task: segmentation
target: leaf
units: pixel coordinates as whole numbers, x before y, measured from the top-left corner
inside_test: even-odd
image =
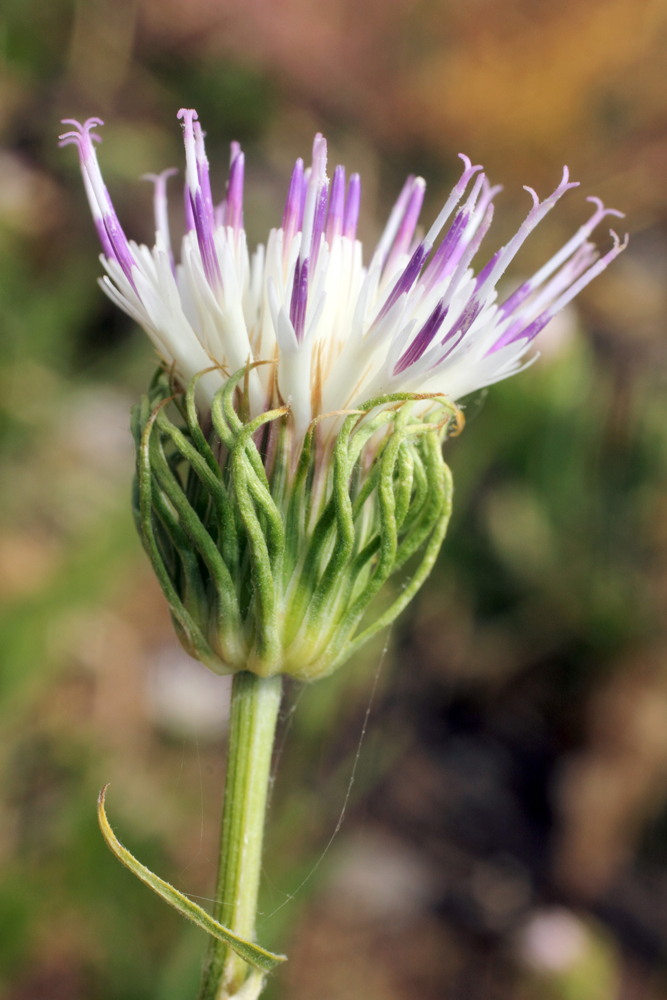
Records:
[[[235,953],[250,965],[266,973],[286,960],[286,956],[274,954],[259,946],[240,937],[212,918],[206,911],[168,883],[157,876],[137,860],[117,839],[108,821],[105,810],[105,799],[108,783],[101,791],[98,798],[98,818],[101,831],[110,850],[127,868],[181,914],[211,935],[227,944]]]

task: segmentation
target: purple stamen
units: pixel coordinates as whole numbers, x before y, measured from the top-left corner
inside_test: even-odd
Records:
[[[429,252],[448,218],[456,205],[460,200],[471,178],[483,168],[479,165],[473,167],[469,158],[463,154],[458,154],[464,165],[464,171],[459,180],[452,190],[448,199],[426,236],[424,242],[429,247]]]
[[[184,208],[186,227],[188,233],[195,230],[195,222],[192,207],[190,191],[187,180],[184,186]]]
[[[420,333],[399,363],[405,361],[400,369],[401,372],[421,358],[425,351],[437,334],[449,310],[449,305],[444,296],[436,306],[431,316]],[[441,364],[461,341],[471,328],[483,309],[483,303],[471,297],[457,320],[443,338],[441,342],[442,346],[449,345],[444,354],[440,354],[431,367]],[[399,370],[395,369],[394,374],[398,374]]]
[[[498,185],[490,186],[486,177],[484,178],[483,193],[480,202],[475,211],[476,217],[482,220],[487,208],[496,194],[500,193],[503,189],[503,185]]]
[[[548,308],[538,317],[526,326],[522,322],[517,322],[513,324],[501,335],[487,352],[487,356],[520,339],[525,339],[527,343],[536,337],[552,318],[551,312]]]
[[[105,214],[104,221],[108,236],[116,257],[125,275],[134,287],[134,281],[132,275],[132,268],[136,265],[126,237],[114,212]]]
[[[305,327],[305,320],[308,296],[308,283],[309,263],[307,258],[306,260],[296,260],[293,286],[290,307],[290,319],[292,323],[297,341],[302,343]]]
[[[199,184],[202,191],[203,200],[210,226],[213,227],[214,223],[214,214],[210,183],[209,166],[205,150],[204,139],[205,134],[202,130],[199,121],[193,121],[193,131],[195,142],[195,151]]]
[[[465,155],[459,154],[464,163],[464,172],[452,191],[445,205],[425,238],[414,251],[412,257],[403,272],[398,276],[392,289],[379,312],[376,323],[385,317],[401,295],[411,289],[432,249],[433,243],[453,209],[461,197],[470,179],[482,168],[478,166],[472,167],[471,162]],[[399,203],[403,199],[407,202],[411,194],[414,181],[409,179],[411,192],[406,196],[407,182],[390,218],[390,223],[399,216]],[[383,253],[386,239],[391,231],[389,223],[374,255],[374,261]],[[454,291],[454,282],[450,286]]]
[[[492,222],[494,212],[494,208],[491,203],[487,209],[481,225],[467,246],[458,263],[444,294],[442,302],[445,307],[449,305],[457,291],[461,280],[471,261],[477,252]],[[474,309],[483,301],[477,294],[477,284],[475,284],[461,318],[469,315],[469,310]]]
[[[485,174],[481,173],[476,178],[473,187],[464,207],[471,216],[473,215],[480,193],[486,182],[488,188],[488,183]]]
[[[424,273],[424,285],[427,292],[431,290],[443,276],[445,268],[454,250],[461,240],[467,228],[470,218],[466,209],[462,207],[459,211]]]
[[[542,268],[511,295],[500,307],[498,316],[505,317],[521,305],[539,285],[555,271],[588,237],[604,217],[611,215],[618,217],[624,217],[623,213],[613,209],[607,209],[599,198],[593,196],[586,199],[596,205],[596,210],[590,218],[564,246]]]
[[[622,243],[615,231],[610,230],[614,245],[610,251],[596,262],[563,293],[550,308],[553,316],[570,301],[614,260],[628,245],[629,237],[627,233]]]
[[[460,258],[451,278],[446,294],[447,301],[449,301],[455,292],[461,279],[472,260],[478,252],[479,248],[491,225],[494,213],[494,207],[491,202],[487,208],[482,222],[477,231],[466,247]]]
[[[90,200],[92,195],[91,207],[95,219],[103,222],[107,237],[106,241],[102,239],[102,244],[108,257],[117,261],[126,277],[136,291],[132,273],[135,262],[127,239],[117,217],[107,189],[104,183],[94,149],[93,140],[100,142],[100,137],[90,133],[92,128],[104,124],[100,118],[90,118],[82,124],[73,119],[64,119],[63,124],[74,124],[77,130],[61,135],[59,145],[63,146],[73,142],[77,144],[84,181],[87,179],[86,190]],[[101,238],[101,226],[96,222],[97,231]]]
[[[302,231],[307,196],[310,178],[311,176],[311,167],[309,167],[304,170],[302,178],[300,198],[300,206],[298,226],[298,231]]]
[[[409,175],[391,211],[389,218],[373,256],[373,261],[381,267],[384,267],[388,255],[411,198],[415,182],[415,175]]]
[[[298,231],[302,212],[301,207],[303,180],[304,171],[302,158],[298,158],[292,173],[282,222],[283,236],[283,264],[286,265],[289,255],[289,251],[294,237]]]
[[[231,163],[227,196],[227,205],[225,217],[225,225],[231,227],[236,235],[243,227],[243,200],[244,178],[244,163],[245,159],[238,143],[232,143],[232,150],[233,159]]]
[[[62,124],[74,124],[79,131],[75,132],[64,133],[60,138],[59,146],[63,147],[69,144],[75,143],[78,149],[80,165],[84,186],[96,229],[105,255],[109,259],[116,260],[116,256],[108,237],[102,213],[93,188],[84,165],[80,137],[84,130],[84,125],[73,119],[63,119]],[[103,124],[100,119],[89,119],[87,123],[89,130],[89,136],[91,141],[101,141],[101,137],[90,132],[90,128],[98,124]]]
[[[97,233],[102,245],[104,255],[110,260],[117,260],[117,258],[109,238],[104,222],[102,218],[94,220]]]
[[[520,307],[531,294],[536,286],[533,277],[518,287],[500,306],[498,312],[498,317],[501,319],[506,317]]]
[[[518,320],[509,327],[496,341],[487,352],[487,356],[507,345],[518,340],[524,340],[528,343],[533,340],[549,321],[587,285],[599,274],[627,247],[628,239],[627,233],[622,244],[614,230],[610,230],[614,243],[613,248],[570,284],[569,288],[538,317],[522,329]]]
[[[290,308],[290,317],[297,340],[301,342],[304,336],[308,294],[309,275],[313,273],[325,224],[328,189],[326,174],[327,143],[319,132],[314,139],[312,169],[304,172],[302,183],[302,196],[305,187],[306,193],[303,210],[302,235],[298,260],[295,267]]]
[[[408,251],[408,255],[411,256],[423,240],[424,238],[424,234],[423,227],[418,225],[415,230],[415,233],[409,247]]]
[[[376,323],[382,320],[399,299],[401,295],[410,291],[418,276],[429,251],[423,241],[416,249],[404,270],[397,278],[378,315]]]
[[[441,328],[448,311],[448,307],[443,307],[442,302],[438,302],[421,329],[396,363],[393,372],[394,376],[399,375],[421,358]]]
[[[523,324],[537,316],[548,303],[552,302],[600,257],[594,244],[586,241],[571,258],[541,290],[537,292],[522,311],[524,315]]]
[[[204,271],[210,286],[217,291],[221,288],[222,282],[217,253],[214,243],[212,229],[201,189],[197,189],[194,198],[190,191],[190,203]]]
[[[386,274],[392,274],[400,257],[408,252],[417,224],[423,201],[425,189],[425,181],[421,178],[415,178],[409,200],[388,257],[385,269]]]
[[[475,280],[475,287],[474,294],[477,295],[480,289],[485,283],[495,267],[502,253],[504,248],[501,248],[492,256],[488,262],[482,269]]]
[[[431,370],[435,369],[447,359],[459,345],[467,334],[482,311],[483,307],[482,302],[470,300],[457,322],[443,338],[441,342],[442,347],[446,346],[446,350],[437,357],[430,366]]]
[[[482,311],[483,305],[480,301],[471,298],[462,312],[458,320],[447,334],[442,341],[443,346],[455,337],[457,343],[461,340],[470,329]]]
[[[353,240],[355,239],[360,207],[360,175],[354,172],[350,177],[345,208],[343,227],[343,236]]]
[[[343,228],[343,220],[345,205],[345,167],[338,164],[335,168],[331,191],[331,196],[326,228],[326,240],[331,248],[334,239],[342,234]]]
[[[321,188],[318,198],[313,225],[313,230],[311,242],[311,273],[314,275],[318,258],[327,215],[328,191],[328,184]]]
[[[219,263],[213,237],[213,215],[212,206],[207,205],[206,197],[201,185],[200,176],[201,157],[203,148],[203,138],[199,127],[195,136],[195,125],[197,121],[197,114],[196,110],[181,108],[176,116],[183,121],[184,137],[186,156],[186,176],[190,205],[205,275],[210,286],[217,292],[221,288],[222,282]],[[200,156],[197,155],[197,144],[200,144]],[[186,217],[189,221],[186,207]]]
[[[499,253],[496,260],[494,268],[490,271],[480,292],[482,298],[489,289],[496,284],[509,265],[521,246],[532,231],[568,190],[578,186],[578,182],[570,183],[568,168],[564,167],[562,179],[560,183],[553,193],[540,203],[538,196],[532,188],[524,185],[524,189],[530,193],[533,200],[533,205],[517,233]]]
[[[465,212],[468,218],[468,222],[461,237],[452,248],[440,271],[438,278],[442,280],[454,271],[466,249],[475,235],[480,225],[486,217],[486,210],[491,203],[493,195],[502,189],[501,185],[491,188],[484,174],[479,174],[470,196],[464,207]],[[483,195],[478,205],[477,203],[480,191],[483,190]]]
[[[311,171],[306,171],[308,178],[302,225],[302,239],[300,251],[300,259],[304,260],[312,254],[312,240],[316,214],[319,210],[320,196],[322,187],[329,185],[326,177],[327,145],[321,133],[317,133],[313,144],[312,163]]]

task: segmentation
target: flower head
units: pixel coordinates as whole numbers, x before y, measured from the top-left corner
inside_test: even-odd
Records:
[[[327,175],[327,145],[320,133],[315,137],[310,168],[297,159],[290,183],[282,223],[250,256],[243,226],[244,156],[237,142],[232,144],[226,199],[214,206],[202,130],[195,110],[181,109],[185,146],[185,232],[178,265],[174,264],[168,224],[166,182],[173,170],[154,176],[156,241],[152,251],[125,238],[100,173],[93,142],[100,119],[90,119],[61,136],[61,144],[77,143],[85,186],[103,249],[103,291],[146,330],[160,355],[185,385],[197,372],[218,365],[201,379],[200,394],[210,400],[225,378],[250,361],[277,360],[277,379],[271,368],[261,367],[250,372],[248,391],[252,417],[285,400],[297,433],[302,439],[314,417],[355,407],[369,398],[398,391],[439,392],[452,401],[519,371],[535,337],[554,315],[626,247],[612,231],[613,246],[602,258],[588,238],[605,216],[623,215],[592,198],[596,211],[559,252],[508,298],[498,303],[497,285],[529,234],[571,187],[567,167],[556,190],[543,201],[528,187],[533,204],[515,236],[475,273],[473,266],[493,217],[493,200],[500,187],[491,187],[481,168],[462,155],[464,171],[425,238],[415,235],[426,184],[421,177],[408,177],[368,266],[356,237],[361,178],[337,165],[331,183]]]
[[[251,670],[264,676],[283,671],[308,680],[330,673],[402,610],[428,575],[444,538],[451,510],[452,482],[441,453],[442,438],[460,426],[456,399],[519,370],[534,338],[554,314],[624,248],[619,239],[602,259],[588,239],[606,215],[619,215],[595,199],[595,213],[548,263],[499,305],[495,287],[528,235],[571,186],[566,168],[556,191],[543,201],[528,188],[534,203],[516,235],[475,274],[472,265],[492,220],[496,189],[464,155],[462,175],[425,238],[416,234],[426,184],[420,177],[408,177],[367,268],[356,235],[361,193],[359,176],[337,166],[329,183],[326,140],[316,135],[309,169],[298,159],[291,178],[282,223],[250,257],[243,225],[244,155],[233,142],[226,199],[214,205],[203,133],[195,111],[181,109],[186,158],[184,193],[185,225],[179,264],[172,254],[166,192],[171,169],[153,176],[156,236],[153,250],[126,239],[103,181],[93,147],[100,119],[89,119],[60,138],[78,147],[85,186],[103,249],[103,291],[148,332],[163,362],[132,419],[137,452],[134,507],[137,524],[185,649],[217,671]],[[412,574],[381,612],[373,614],[371,603],[390,577],[405,567]]]

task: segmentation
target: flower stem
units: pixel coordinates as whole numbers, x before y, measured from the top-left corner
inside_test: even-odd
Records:
[[[262,846],[272,753],[282,686],[281,675],[262,678],[246,670],[234,675],[232,691],[228,755],[221,834],[221,848],[214,917],[227,927],[246,939],[254,940],[258,892],[261,869]],[[234,995],[242,985],[247,973],[247,965],[221,941],[212,940],[198,1000],[223,1000]]]

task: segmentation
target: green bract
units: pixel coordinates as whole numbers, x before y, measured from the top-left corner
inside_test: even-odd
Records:
[[[452,481],[441,453],[442,439],[458,425],[458,410],[443,397],[399,393],[370,400],[351,414],[326,415],[313,422],[303,442],[296,442],[287,405],[246,421],[248,366],[229,378],[215,396],[205,422],[196,405],[197,375],[184,392],[172,384],[169,373],[159,369],[140,405],[134,408],[132,425],[138,454],[133,506],[138,528],[171,611],[177,634],[186,651],[220,674],[248,669],[263,677],[283,672],[308,681],[330,674],[405,607],[428,575],[444,538],[451,510]],[[389,606],[374,611],[371,602],[388,579],[414,558],[414,572]],[[325,419],[341,425],[337,436],[327,438],[321,430]]]

